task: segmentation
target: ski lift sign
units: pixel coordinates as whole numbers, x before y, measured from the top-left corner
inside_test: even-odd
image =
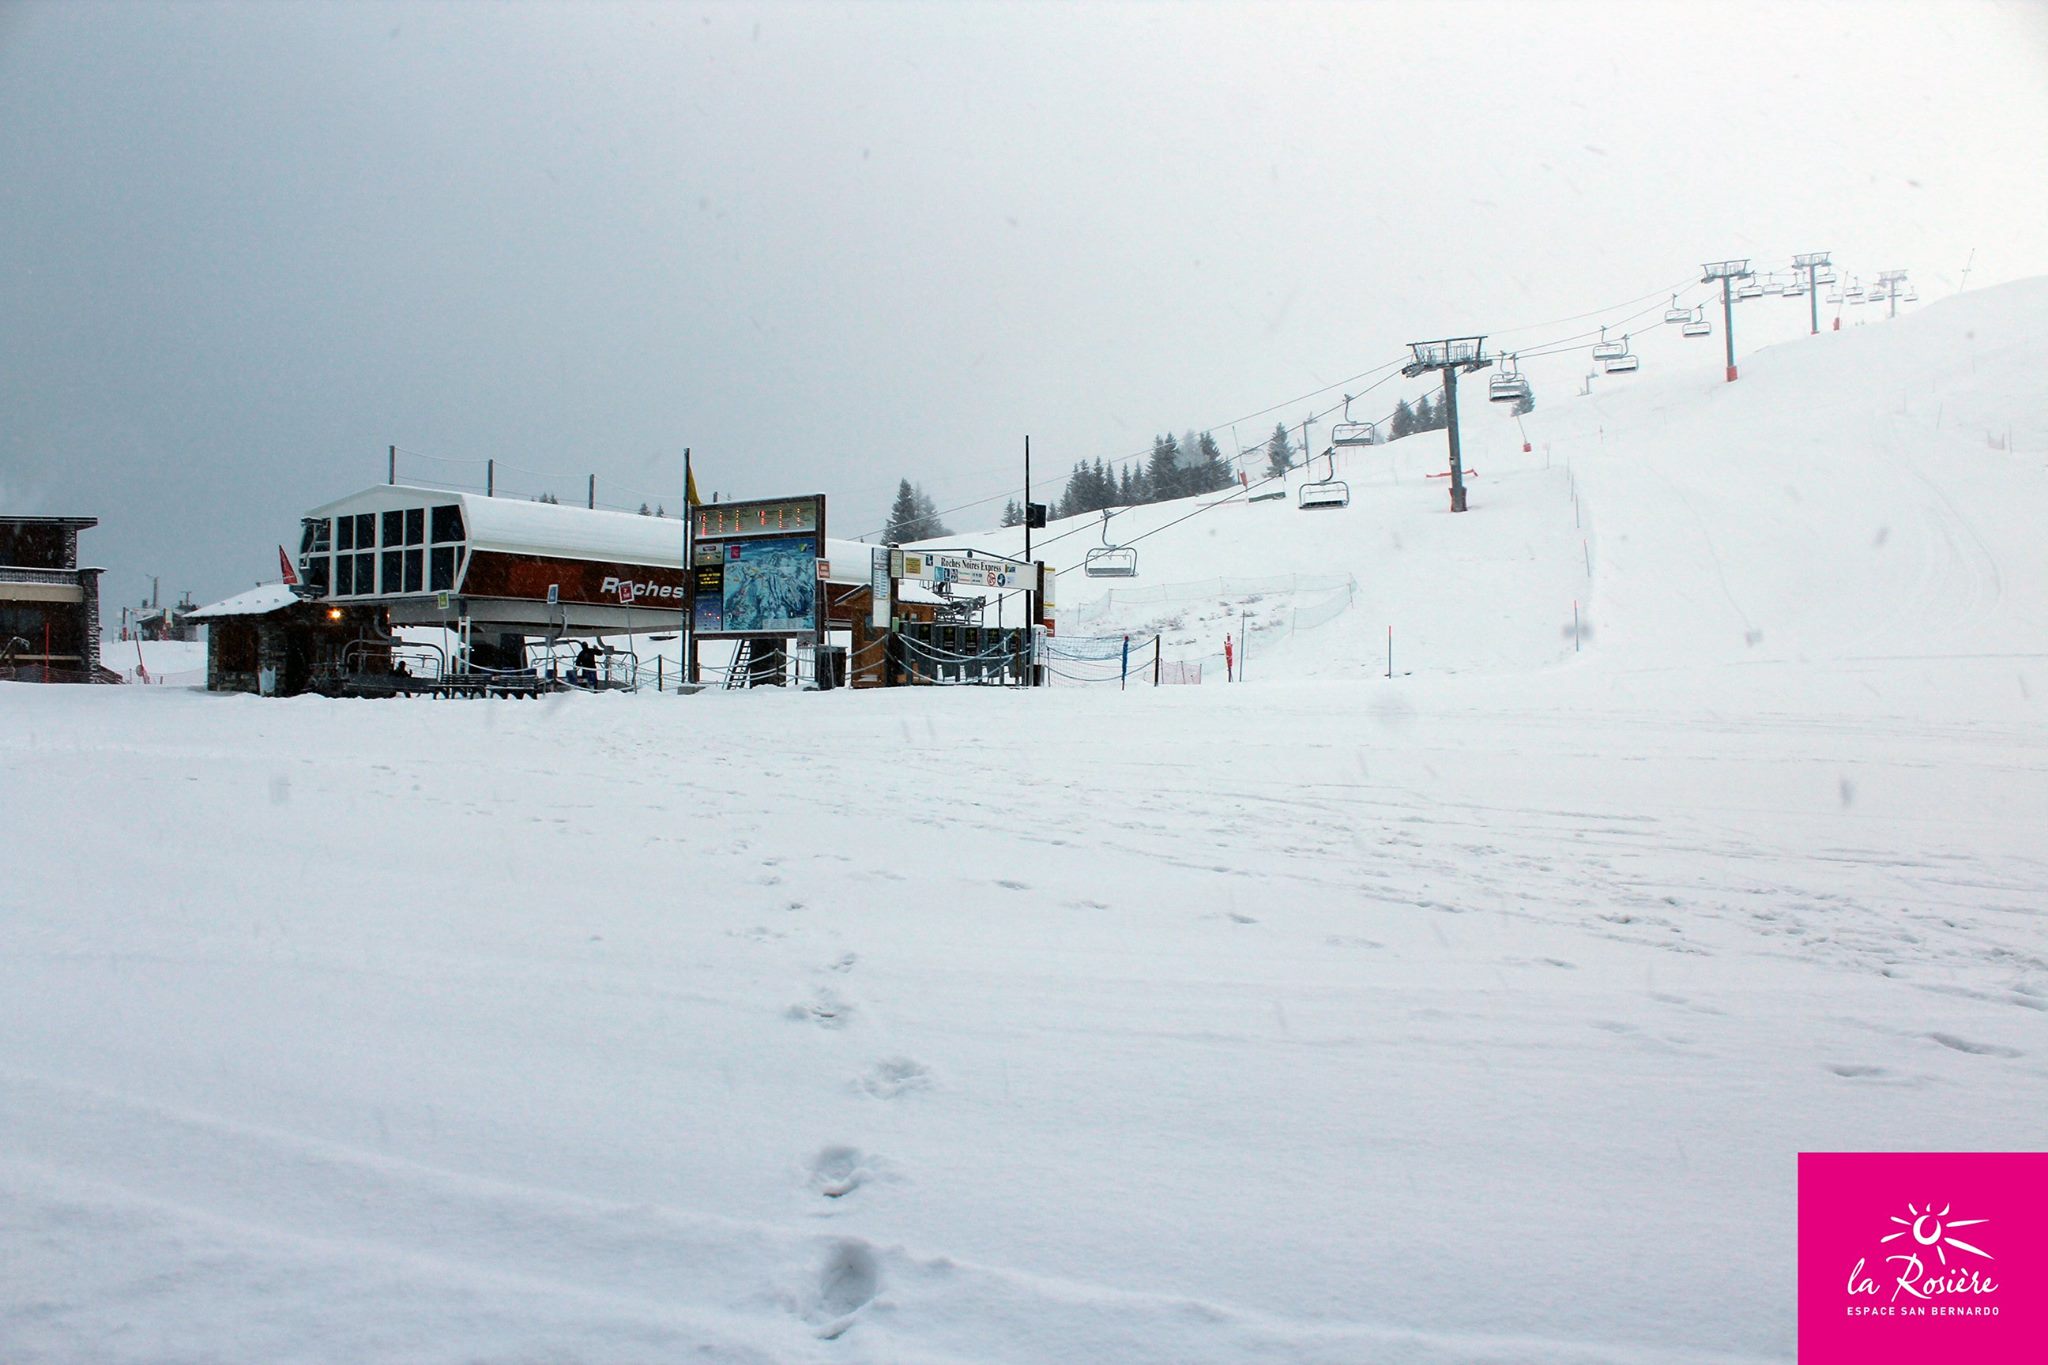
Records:
[[[947,585],[998,590],[1020,590],[1030,586],[1030,565],[1024,562],[983,556],[917,552],[906,552],[904,556],[904,575],[936,586]]]

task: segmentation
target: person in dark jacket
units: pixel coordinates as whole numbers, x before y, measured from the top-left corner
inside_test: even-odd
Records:
[[[593,688],[597,685],[597,675],[596,671],[597,655],[592,643],[585,642],[575,657],[576,681],[583,686]]]

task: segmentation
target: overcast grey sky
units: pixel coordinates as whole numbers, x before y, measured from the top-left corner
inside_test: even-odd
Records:
[[[579,500],[592,471],[603,503],[678,502],[683,447],[693,446],[703,484],[739,497],[824,490],[839,535],[875,530],[899,476],[921,480],[943,507],[993,496],[954,525],[988,524],[1017,485],[1026,431],[1049,493],[1074,460],[1136,452],[1157,432],[1223,424],[1323,387],[1382,363],[1415,337],[1502,329],[1601,307],[1687,279],[1702,259],[1828,248],[1852,271],[1908,266],[1926,296],[1984,284],[2048,272],[2048,9],[2039,4],[627,5],[67,3],[0,5],[0,508],[100,516],[84,543],[113,605],[138,597],[151,572],[208,600],[269,577],[302,509],[383,479],[386,445],[404,448],[401,477],[480,481],[489,456],[510,488]],[[1271,430],[1271,415],[1239,427],[1247,445]]]

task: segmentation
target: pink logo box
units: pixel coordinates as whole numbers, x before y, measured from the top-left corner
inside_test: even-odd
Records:
[[[1798,1160],[1798,1279],[1799,1361],[1807,1365],[2039,1365],[2048,1361],[2048,1153],[1800,1153]]]

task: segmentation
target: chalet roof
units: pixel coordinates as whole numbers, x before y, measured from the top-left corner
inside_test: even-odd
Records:
[[[191,612],[189,619],[206,620],[267,615],[294,605],[305,600],[289,586],[281,583],[260,586]]]

